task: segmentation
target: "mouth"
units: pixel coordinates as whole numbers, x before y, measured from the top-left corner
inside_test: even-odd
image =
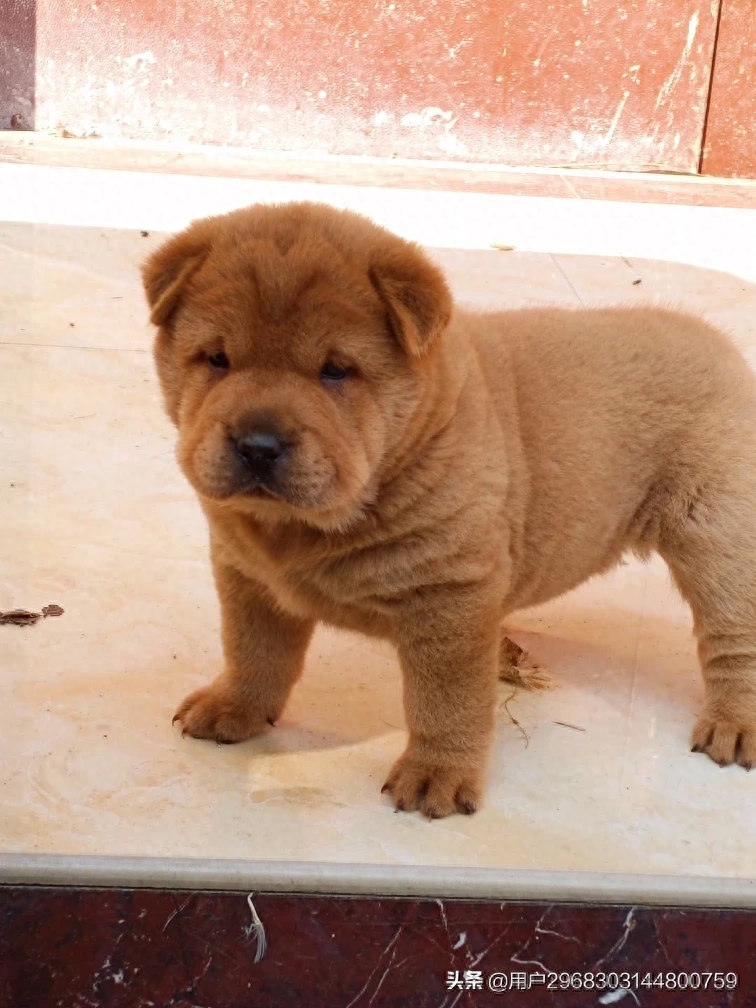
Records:
[[[318,510],[317,502],[304,496],[297,488],[289,486],[276,486],[251,476],[239,482],[230,496],[242,506],[246,503],[251,506],[258,501],[262,504],[267,503],[283,506],[287,509],[293,509],[298,512]]]
[[[285,494],[271,485],[271,481],[257,474],[249,472],[246,466],[241,473],[237,473],[236,484],[231,495],[248,499],[273,500],[285,500]]]
[[[249,498],[265,499],[270,500],[284,500],[283,496],[270,488],[260,483],[255,483],[251,485],[241,488],[238,492],[243,496]]]

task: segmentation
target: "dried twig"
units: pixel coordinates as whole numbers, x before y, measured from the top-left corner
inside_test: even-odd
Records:
[[[521,724],[514,716],[509,709],[508,704],[515,696],[517,692],[517,688],[515,688],[507,699],[502,704],[508,715],[513,725],[516,726],[525,742],[525,747],[528,748],[530,739],[527,733],[523,728]]]

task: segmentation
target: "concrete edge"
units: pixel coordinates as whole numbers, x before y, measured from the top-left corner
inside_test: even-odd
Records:
[[[725,178],[673,172],[622,170],[586,165],[523,166],[457,161],[326,154],[322,151],[291,152],[194,144],[119,140],[62,138],[41,133],[0,131],[0,162],[238,178],[419,189],[440,189],[608,200],[624,200],[718,206],[753,207],[756,200],[756,179]]]
[[[408,896],[429,898],[598,903],[756,909],[756,879],[649,875],[451,867],[407,866],[186,858],[125,857],[86,855],[0,854],[0,885],[14,885],[152,888],[330,894],[361,896]]]

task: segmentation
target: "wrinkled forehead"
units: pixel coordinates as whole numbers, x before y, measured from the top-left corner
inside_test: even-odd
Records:
[[[299,355],[304,351],[320,352],[335,349],[341,341],[348,340],[353,344],[375,344],[376,331],[384,329],[385,314],[380,300],[365,271],[324,244],[310,243],[292,248],[283,254],[271,243],[259,241],[239,248],[213,251],[196,275],[186,302],[186,335],[201,344],[197,349],[204,349],[208,341],[222,344],[227,353],[239,359],[250,354],[259,362],[268,354],[279,357],[284,352]]]

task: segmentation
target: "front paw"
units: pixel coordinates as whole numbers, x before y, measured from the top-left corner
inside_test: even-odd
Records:
[[[440,763],[419,755],[408,750],[395,764],[381,792],[390,792],[396,811],[412,811],[419,810],[430,819],[442,818],[455,813],[470,814],[475,812],[480,802],[482,787],[482,774],[479,767]]]
[[[182,734],[202,739],[212,739],[225,744],[240,742],[260,733],[267,724],[274,724],[277,714],[276,710],[262,711],[248,699],[244,699],[226,678],[221,676],[208,686],[198,689],[186,697],[174,715],[173,723],[181,723]]]
[[[749,770],[756,766],[756,725],[742,718],[704,711],[695,726],[692,738],[692,752],[705,752],[715,762],[722,767],[735,763]]]

